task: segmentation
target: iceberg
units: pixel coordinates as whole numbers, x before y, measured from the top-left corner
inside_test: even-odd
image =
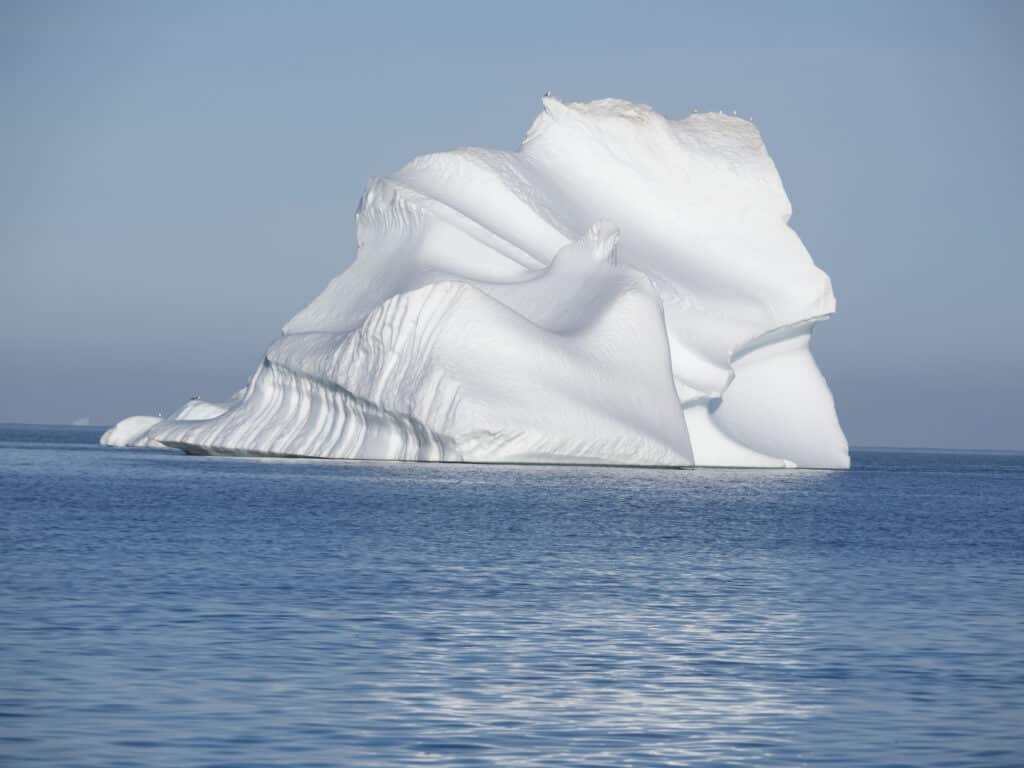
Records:
[[[129,417],[102,436],[105,445],[167,447],[198,454],[468,462],[588,463],[625,465],[847,468],[850,455],[828,386],[808,346],[815,324],[836,311],[832,286],[788,224],[792,207],[759,133],[750,121],[715,112],[667,120],[648,106],[612,99],[576,104],[545,96],[541,111],[516,152],[469,148],[418,157],[394,174],[371,180],[356,213],[357,250],[354,261],[285,326],[244,388],[223,404],[192,400],[168,418]]]

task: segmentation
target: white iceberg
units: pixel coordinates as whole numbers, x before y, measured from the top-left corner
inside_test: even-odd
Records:
[[[829,390],[808,348],[813,326],[836,310],[831,284],[788,225],[791,206],[757,129],[747,120],[711,113],[669,121],[646,106],[613,99],[579,105],[548,98],[517,153],[466,148],[417,158],[393,175],[371,181],[357,212],[357,258],[287,324],[244,389],[225,405],[191,401],[169,419],[128,418],[102,436],[107,445],[162,445],[194,453],[440,461],[586,463],[670,466],[849,467],[848,449]]]

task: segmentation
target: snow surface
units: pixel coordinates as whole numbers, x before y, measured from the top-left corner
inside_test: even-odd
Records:
[[[391,176],[371,180],[356,215],[358,245],[355,261],[287,324],[244,389],[225,405],[192,400],[168,420],[132,416],[101,438],[108,445],[160,445],[197,453],[412,460],[846,468],[849,452],[829,389],[808,348],[813,326],[836,310],[831,285],[788,225],[791,206],[757,129],[745,119],[710,113],[669,121],[644,105],[609,99],[585,104],[548,99],[517,153],[470,148],[419,157]]]
[[[105,431],[101,437],[100,444],[115,447],[148,447],[159,448],[166,447],[157,441],[149,437],[149,431],[163,420],[160,416],[132,416],[121,420],[113,427]]]

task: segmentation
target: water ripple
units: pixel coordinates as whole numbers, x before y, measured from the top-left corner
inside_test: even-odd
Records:
[[[0,762],[16,765],[294,766],[1021,765],[1024,757],[1024,461],[1021,455],[871,452],[855,454],[853,472],[677,471],[206,459],[159,452],[101,450],[91,430],[0,429]]]

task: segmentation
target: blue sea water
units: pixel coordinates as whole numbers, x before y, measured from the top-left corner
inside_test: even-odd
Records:
[[[3,765],[122,766],[648,766],[693,765],[1018,766],[1024,764],[1024,454],[857,451],[851,472],[634,469],[281,461],[190,457],[171,452],[101,449],[96,429],[0,426],[0,761]]]

